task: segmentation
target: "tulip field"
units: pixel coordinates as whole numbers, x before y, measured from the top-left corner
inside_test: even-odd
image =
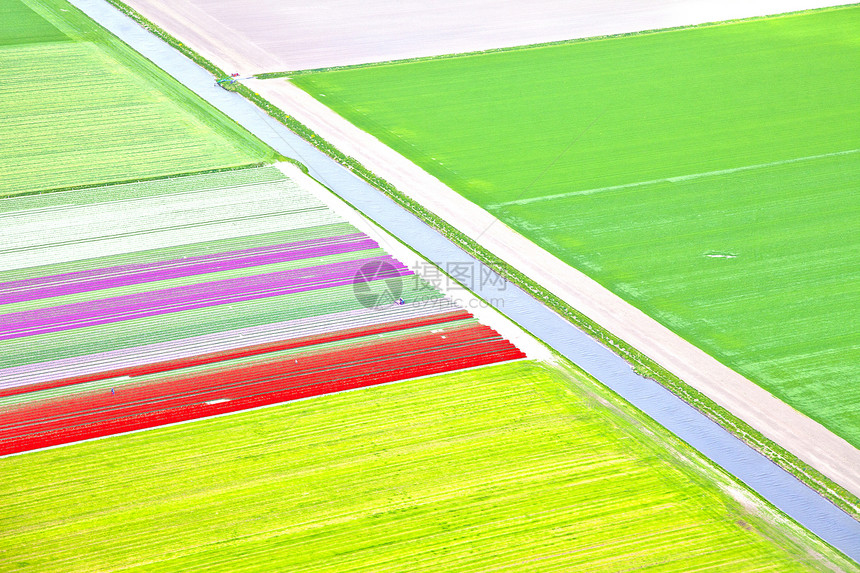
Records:
[[[484,571],[498,569],[578,571],[792,571],[853,570],[851,565],[789,523],[779,522],[752,497],[740,503],[729,494],[739,486],[690,454],[686,448],[630,408],[606,405],[612,398],[577,370],[563,371],[525,360],[286,403],[277,406],[3,459],[7,478],[0,482],[0,562],[42,571],[94,570],[353,571]]]
[[[674,571],[755,572],[858,571],[857,566],[709,460],[468,291],[458,303],[430,283],[437,268],[328,191],[275,151],[65,0],[0,0],[0,174],[0,571]],[[833,54],[856,49],[856,38],[830,14],[860,15],[857,8],[757,23],[755,46],[742,24],[433,61],[299,75],[294,81],[400,150],[474,201],[669,324],[749,375],[780,368],[803,371],[779,389],[801,388],[811,404],[845,365],[837,350],[856,341],[852,332],[823,354],[816,335],[842,325],[849,246],[844,227],[860,146],[847,85],[824,90],[808,74]],[[797,126],[773,119],[796,105],[808,111],[806,158],[787,159],[778,144],[736,134],[749,116],[719,109],[717,120],[682,109],[667,115],[675,79],[720,88],[730,67],[743,83],[756,75],[728,56],[739,48],[773,64],[775,90],[782,85],[778,39],[791,32],[815,47],[815,57],[791,73],[794,82],[810,81],[803,98],[752,110],[776,136]],[[786,293],[815,279],[828,298],[762,312],[763,302],[744,288]],[[844,406],[822,404],[810,414],[832,413],[852,438],[851,394],[843,391]],[[709,72],[693,73],[694,56],[723,45]],[[711,175],[664,181],[671,163]],[[585,129],[583,143],[553,161],[559,142]],[[632,128],[631,117],[652,117],[652,141]],[[811,385],[802,360],[831,366]],[[614,75],[621,65],[641,70],[640,84]],[[720,180],[720,169],[785,160],[776,167],[738,169]],[[770,240],[784,264],[770,275],[760,265],[773,260]],[[726,328],[715,308],[729,317],[755,316]],[[736,333],[755,320],[755,344]],[[736,245],[716,231],[744,228]],[[677,230],[683,240],[653,231],[658,226]],[[811,312],[826,312],[819,327],[810,325]],[[779,320],[786,327],[776,337],[769,325]],[[741,104],[721,92],[713,101]]]
[[[12,237],[0,257],[0,427],[0,455],[270,404],[320,394],[524,357],[523,353],[449,301],[274,167],[262,168],[5,200],[0,215]],[[29,267],[34,256],[48,264]]]
[[[857,266],[860,163],[860,7],[853,5],[789,15],[482,54],[293,75],[291,81],[544,249],[586,274],[703,350],[856,446],[860,446],[860,401]]]
[[[0,63],[4,79],[0,84],[0,116],[6,135],[0,141],[0,196],[228,167],[274,160],[275,152],[84,15],[68,3],[58,0],[39,1],[3,0]]]

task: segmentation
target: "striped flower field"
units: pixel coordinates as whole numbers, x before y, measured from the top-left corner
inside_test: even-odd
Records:
[[[9,199],[3,203],[0,218],[12,239],[0,255],[0,453],[7,454],[338,391],[524,357],[517,348],[427,285],[375,243],[273,167]]]

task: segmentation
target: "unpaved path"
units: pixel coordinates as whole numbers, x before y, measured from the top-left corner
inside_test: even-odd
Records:
[[[856,495],[860,496],[860,451],[816,422],[792,408],[752,382],[724,365],[586,276],[520,235],[372,136],[360,130],[298,88],[283,80],[250,80],[245,83],[256,92],[315,131],[346,154],[355,158],[372,171],[415,199],[508,263],[614,334],[644,353],[689,384]]]
[[[369,2],[330,0],[303,2],[292,0],[125,0],[129,5],[229,72],[247,74],[338,66],[481,50],[742,18],[847,3],[834,0],[618,0],[609,3],[604,0],[441,0],[376,0]]]

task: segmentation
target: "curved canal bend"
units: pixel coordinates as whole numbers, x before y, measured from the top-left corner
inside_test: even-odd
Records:
[[[860,523],[781,468],[652,380],[637,375],[624,360],[512,284],[502,287],[500,277],[490,276],[476,292],[486,300],[495,301],[502,312],[717,464],[735,476],[792,518],[860,564]],[[216,87],[210,74],[103,0],[69,0],[74,5],[178,80],[282,154],[302,162],[313,176],[402,241],[443,268],[448,263],[463,263],[478,268],[479,262],[347,169],[303,140],[239,95]]]

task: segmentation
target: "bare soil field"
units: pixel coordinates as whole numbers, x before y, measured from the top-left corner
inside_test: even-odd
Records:
[[[247,86],[312,129],[343,152],[357,159],[366,167],[412,197],[517,269],[611,332],[636,348],[775,442],[779,444],[856,495],[860,495],[860,477],[855,470],[860,464],[860,451],[813,420],[789,406],[752,382],[729,368],[586,276],[520,235],[372,136],[360,130],[298,88],[283,80],[247,80]]]
[[[451,0],[433,2],[378,0],[371,3],[325,0],[311,3],[291,1],[258,0],[250,3],[242,0],[127,0],[127,4],[227,71],[248,74],[322,68],[484,50],[742,18],[842,4],[839,0],[727,0],[721,3],[704,0],[617,0],[610,3],[597,0],[537,0],[533,2],[473,0],[456,2]]]

